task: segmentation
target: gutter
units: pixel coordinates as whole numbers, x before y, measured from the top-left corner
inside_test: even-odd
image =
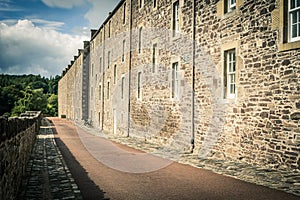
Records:
[[[130,98],[131,94],[130,85],[131,87],[131,68],[132,52],[132,25],[133,21],[132,12],[132,0],[130,0],[130,30],[130,36],[129,43],[130,47],[129,58],[129,64],[128,81],[128,124],[127,137],[131,136],[130,135],[130,114],[131,110],[130,108],[131,102]]]
[[[195,62],[196,40],[195,42],[196,36],[195,37],[196,31],[196,0],[194,0],[193,3],[193,39],[193,48],[192,65],[192,129],[191,146],[191,153],[193,153],[195,147],[194,143],[195,137],[195,124],[194,126],[195,120]]]

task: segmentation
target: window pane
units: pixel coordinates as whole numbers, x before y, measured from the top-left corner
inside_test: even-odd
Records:
[[[297,21],[297,12],[293,12],[291,13],[292,17],[292,24],[296,23]]]
[[[292,37],[297,37],[297,24],[296,24],[292,26]]]
[[[229,72],[232,72],[233,70],[232,63],[229,63]]]
[[[229,74],[230,78],[229,82],[231,83],[235,83],[235,74],[230,74],[230,76]]]
[[[300,5],[300,0],[297,0],[297,7],[299,7]]]
[[[237,71],[236,70],[236,64],[234,60],[233,67],[233,72]]]
[[[231,84],[230,87],[230,94],[235,94],[235,84]]]
[[[290,0],[290,9],[296,8],[295,7],[295,0]]]

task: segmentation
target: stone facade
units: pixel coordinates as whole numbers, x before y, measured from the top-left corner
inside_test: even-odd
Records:
[[[22,176],[24,175],[26,166],[30,156],[40,125],[40,112],[29,112],[22,115],[22,117],[6,118],[0,118],[0,138],[1,136],[0,149],[1,174],[0,185],[0,198],[9,200],[12,199],[16,199],[18,194],[18,190],[22,182]]]
[[[88,105],[88,90],[89,84],[88,86],[89,74],[89,43],[85,42],[83,50],[78,50],[78,56],[74,56],[74,59],[68,67],[64,71],[61,79],[58,84],[58,102],[59,106],[58,111],[59,116],[64,117],[78,121],[88,119],[88,115],[87,111]]]
[[[164,148],[173,148],[180,152],[190,151],[202,158],[238,160],[242,162],[276,168],[300,169],[300,90],[299,86],[300,72],[300,42],[289,39],[287,0],[274,0],[270,1],[238,0],[233,4],[226,0],[171,0],[165,1],[155,0],[122,0],[99,29],[92,32],[90,44],[89,87],[89,118],[92,125],[109,134],[137,137],[160,144]],[[68,76],[75,77],[69,69],[58,85],[63,91]],[[67,102],[65,106],[75,107],[62,92],[59,98],[63,102]],[[79,87],[72,87],[76,90],[67,92],[80,94]],[[76,120],[72,114],[67,117]],[[63,103],[58,105],[63,110]]]

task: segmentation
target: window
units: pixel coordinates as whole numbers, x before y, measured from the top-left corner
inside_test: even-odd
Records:
[[[224,95],[225,93],[224,97],[227,98],[235,98],[236,94],[236,54],[235,49],[230,50],[226,51],[224,56],[225,60],[224,67]]]
[[[111,98],[109,97],[110,95],[110,82],[108,80],[107,85],[107,99]]]
[[[114,85],[116,83],[117,71],[117,65],[115,63],[114,68]]]
[[[98,120],[99,126],[102,124],[100,123],[101,121],[101,114],[102,113],[98,112]]]
[[[140,27],[139,30],[139,35],[138,48],[138,53],[141,53],[142,41],[142,27]]]
[[[178,98],[179,94],[178,88],[179,84],[178,73],[178,62],[176,62],[172,64],[172,98]]]
[[[93,77],[94,68],[94,64],[92,64],[91,75]]]
[[[110,38],[111,34],[111,21],[109,21],[108,26],[108,38]]]
[[[125,48],[126,42],[127,41],[123,40],[122,54],[122,62],[124,62],[125,58]]]
[[[139,8],[141,9],[143,6],[143,0],[139,0]]]
[[[110,66],[110,59],[111,53],[112,52],[108,51],[108,68],[107,66],[108,70]]]
[[[101,100],[102,94],[102,87],[103,86],[99,85],[99,100]]]
[[[236,0],[224,0],[224,12],[225,14],[230,12],[236,9]]]
[[[156,70],[157,58],[157,52],[158,54],[157,49],[157,44],[155,44],[157,43],[153,44],[152,59],[152,71],[154,74]]]
[[[173,17],[172,21],[173,20],[172,26],[173,34],[174,37],[179,30],[179,1],[177,1],[173,3]]]
[[[156,8],[157,4],[157,0],[153,0],[153,7]]]
[[[100,67],[99,72],[100,70],[100,74],[101,76],[102,68],[102,58],[101,56],[99,61],[100,63]]]
[[[235,9],[236,5],[236,0],[228,0],[228,10],[230,10]]]
[[[138,99],[141,99],[141,87],[142,85],[141,80],[142,82],[141,77],[142,73],[140,72],[138,72],[138,82],[137,86],[138,84],[137,93],[138,91],[137,95]]]
[[[289,0],[288,10],[289,22],[289,31],[288,29],[289,35],[289,41],[292,42],[300,40],[300,0]]]
[[[126,3],[125,1],[123,8],[123,24],[127,23],[126,22]]]
[[[125,98],[124,97],[124,89],[125,81],[125,77],[122,77],[121,82],[121,99]]]

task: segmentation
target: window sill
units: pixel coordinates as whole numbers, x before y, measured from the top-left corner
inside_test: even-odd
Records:
[[[222,17],[227,18],[228,18],[233,16],[237,14],[237,10],[235,9],[229,11],[223,14],[225,15]]]
[[[174,34],[172,29],[171,38],[172,42],[173,41],[177,40],[181,38],[181,34],[180,31],[178,31]]]
[[[224,98],[223,99],[223,103],[226,104],[235,104],[237,101],[237,97],[226,97]]]
[[[300,47],[300,40],[298,41],[297,41],[286,43],[280,43],[278,46],[278,50],[281,51],[286,51],[290,50],[299,49]]]

